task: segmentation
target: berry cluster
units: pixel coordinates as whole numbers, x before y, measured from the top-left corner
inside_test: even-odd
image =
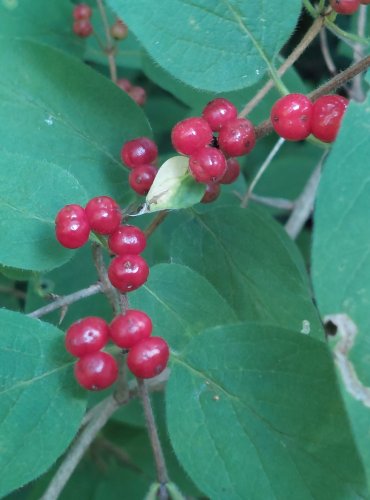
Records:
[[[342,96],[336,95],[328,95],[320,97],[313,104],[309,98],[302,94],[290,94],[279,99],[274,105],[271,111],[271,123],[277,134],[286,139],[292,141],[298,141],[306,139],[311,133],[318,139],[324,142],[330,143],[334,141],[338,133],[343,116],[348,105],[348,100]]]
[[[124,164],[131,169],[129,177],[129,185],[138,195],[146,195],[148,192],[153,182],[158,171],[156,167],[152,164],[156,161],[158,154],[158,149],[155,143],[150,139],[146,137],[140,137],[125,143],[121,150],[121,159]]]
[[[91,316],[80,320],[72,324],[66,332],[65,345],[68,352],[79,359],[75,365],[74,371],[76,379],[81,386],[88,390],[102,390],[112,385],[117,379],[119,370],[116,359],[110,354],[102,350],[110,340],[121,349],[128,350],[127,363],[129,369],[138,378],[151,378],[162,372],[166,367],[169,357],[169,346],[162,337],[151,337],[152,327],[151,319],[142,311],[130,309],[124,313],[116,316],[109,326],[102,318]]]
[[[359,8],[361,4],[366,5],[370,4],[370,0],[330,0],[330,4],[333,10],[337,13],[345,15],[350,15],[356,12]]]
[[[145,89],[139,86],[134,86],[129,80],[124,78],[119,78],[116,83],[118,87],[119,87],[131,97],[139,106],[143,106],[145,104],[147,97]]]
[[[93,31],[93,28],[90,19],[92,15],[92,9],[87,5],[82,3],[75,6],[73,10],[73,19],[74,17],[73,30],[77,36],[85,38],[91,35]]]

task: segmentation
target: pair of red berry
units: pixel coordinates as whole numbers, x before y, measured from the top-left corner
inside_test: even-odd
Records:
[[[146,92],[144,88],[139,86],[134,86],[128,79],[122,78],[118,79],[116,83],[118,87],[119,87],[125,92],[135,101],[137,105],[142,106],[145,104],[147,97]]]
[[[370,4],[370,0],[330,0],[330,4],[333,10],[339,14],[350,15],[356,12],[359,8],[361,4],[366,5]]]
[[[158,171],[156,167],[152,164],[157,160],[158,152],[157,145],[150,139],[146,137],[139,137],[125,143],[121,150],[121,158],[123,163],[128,167],[132,169],[129,176],[129,185],[138,195],[146,195],[148,192],[153,182]]]
[[[66,333],[65,343],[67,351],[79,358],[74,369],[76,379],[81,386],[89,390],[102,390],[112,385],[117,379],[119,370],[116,360],[111,354],[102,351],[110,339],[120,348],[129,349],[127,364],[131,372],[136,376],[142,378],[151,378],[162,372],[166,367],[169,356],[169,348],[165,340],[160,337],[150,337],[152,330],[152,323],[150,319],[144,312],[136,310],[128,310],[123,314],[116,316],[109,326],[102,318],[92,316],[80,320],[71,325]]]
[[[84,38],[90,36],[93,31],[92,23],[91,25],[90,19],[92,15],[92,9],[88,5],[84,4],[79,4],[74,7],[73,12],[74,23],[73,26],[73,30],[76,35]]]
[[[342,96],[336,95],[328,95],[320,97],[313,104],[309,98],[302,94],[290,94],[278,100],[274,105],[271,111],[271,123],[277,134],[286,139],[292,141],[298,141],[306,139],[311,133],[321,141],[329,143],[334,141],[338,133],[343,116],[348,104],[348,100]]]

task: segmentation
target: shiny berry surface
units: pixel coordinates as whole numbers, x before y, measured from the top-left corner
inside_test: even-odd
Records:
[[[148,337],[151,335],[153,326],[150,317],[140,310],[135,310],[131,309],[126,311],[125,314],[120,314],[114,318],[110,325],[110,335],[113,342],[118,346],[124,349],[130,349],[137,343],[143,339]]]
[[[290,94],[279,99],[274,105],[271,111],[271,117],[270,117],[272,125],[277,134],[283,138],[292,141],[297,141],[304,140],[311,133],[312,115],[313,106],[309,98],[302,94]]]
[[[229,100],[222,98],[216,98],[208,103],[204,109],[202,113],[203,118],[207,121],[213,131],[219,131],[221,127],[231,120],[237,117],[237,109]]]
[[[157,168],[151,165],[141,165],[143,166],[137,167],[130,172],[129,179],[129,184],[132,189],[138,194],[142,196],[146,195],[150,189],[157,174],[158,170]]]
[[[81,3],[81,4],[76,5],[73,10],[73,16],[75,20],[79,20],[88,19],[90,18],[92,14],[92,10],[89,5]]]
[[[169,357],[169,349],[168,345],[164,339],[160,337],[149,337],[149,338],[142,340],[133,346],[129,352],[127,358],[127,364],[130,371],[137,377],[144,379],[154,377],[162,372],[166,368]]]
[[[94,390],[92,391],[102,390],[112,385],[116,380],[118,376],[118,366],[114,357],[107,353],[99,351],[86,355],[79,359],[75,365],[74,370],[75,377],[78,383],[87,390]]]
[[[132,89],[132,85],[130,81],[128,79],[122,78],[120,79],[118,79],[116,83],[118,87],[120,87],[123,91],[128,92]]]
[[[121,157],[124,164],[131,168],[135,168],[139,166],[146,165],[152,163],[156,160],[158,154],[158,150],[156,144],[150,139],[146,137],[140,137],[127,142],[126,142],[122,148],[121,153]]]
[[[102,318],[90,316],[80,320],[72,324],[67,330],[65,340],[66,349],[74,356],[79,357],[101,350],[106,344],[109,338],[109,326]]]
[[[190,172],[197,182],[201,182],[206,183],[211,182],[215,182],[221,178],[226,172],[226,160],[224,155],[220,150],[210,146],[206,146],[197,150],[189,159],[189,168]]]
[[[249,120],[242,118],[236,118],[226,123],[220,130],[218,140],[220,149],[225,153],[225,155],[233,157],[247,154],[254,148],[256,140],[254,126]]]
[[[201,203],[207,204],[212,202],[216,200],[219,196],[221,192],[221,188],[219,184],[217,183],[208,183],[210,184],[206,184],[206,190],[201,201]]]
[[[143,231],[137,227],[130,225],[120,225],[114,233],[109,236],[108,241],[108,246],[110,250],[114,253],[118,255],[129,254],[140,254],[145,249],[146,245],[146,239],[145,235]]]
[[[114,232],[120,224],[122,217],[121,211],[119,205],[111,198],[107,196],[94,197],[89,201],[85,208],[86,215],[89,223],[92,230],[100,234],[106,235]]]
[[[55,229],[56,237],[60,244],[67,248],[72,249],[78,248],[84,245],[88,241],[90,233],[90,227],[84,208],[76,204],[70,204],[72,205],[67,205],[60,210],[57,215],[55,221]]]
[[[134,86],[128,91],[128,95],[135,101],[138,106],[142,106],[146,103],[147,97],[147,95],[145,89],[139,86]]]
[[[218,181],[222,184],[230,184],[236,181],[240,174],[240,166],[238,161],[234,158],[231,158],[227,160],[227,166],[226,171],[222,178]]]
[[[210,144],[213,138],[212,129],[206,120],[200,117],[191,117],[177,123],[172,129],[171,138],[173,146],[176,151],[185,155],[191,155],[200,148]]]
[[[145,260],[140,255],[121,255],[114,258],[111,262],[108,268],[108,277],[114,287],[124,293],[132,291],[143,285],[147,280],[149,273],[149,268]]]
[[[356,12],[358,9],[360,5],[360,0],[330,0],[330,4],[333,10],[336,12],[340,14],[346,15],[350,15]]]
[[[91,35],[93,31],[93,27],[88,19],[82,19],[75,21],[73,24],[73,30],[76,35],[83,38],[87,37]]]
[[[318,98],[313,105],[313,109],[311,131],[314,136],[324,142],[330,143],[334,141],[338,133],[343,116],[348,105],[348,100],[342,96],[334,95],[329,95]]]

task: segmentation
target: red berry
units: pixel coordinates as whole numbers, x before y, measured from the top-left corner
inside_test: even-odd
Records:
[[[169,356],[169,349],[168,345],[164,339],[160,337],[149,337],[135,344],[129,352],[127,358],[127,365],[131,372],[137,377],[144,379],[154,377],[162,372],[166,367]]]
[[[109,236],[108,241],[108,246],[110,250],[114,253],[119,255],[128,254],[140,254],[145,249],[146,245],[146,237],[143,231],[137,227],[129,225],[120,225],[114,233]]]
[[[143,166],[137,167],[130,172],[129,178],[129,182],[130,186],[137,194],[142,195],[146,195],[150,189],[156,176],[158,171],[157,168],[151,165],[141,165]]]
[[[121,40],[125,39],[128,35],[128,29],[127,25],[120,20],[118,20],[111,26],[110,31],[110,33],[113,38],[117,40]]]
[[[200,117],[191,117],[179,122],[173,127],[171,135],[172,143],[176,151],[185,155],[191,155],[200,148],[210,144],[213,138],[212,129],[206,120]]]
[[[65,343],[67,351],[71,353],[73,356],[80,357],[100,350],[107,344],[109,337],[109,326],[102,318],[90,316],[80,320],[72,324],[68,329],[66,333]]]
[[[360,5],[360,0],[330,0],[330,4],[334,11],[340,14],[349,15],[350,15],[357,11]]]
[[[75,21],[73,25],[73,30],[76,35],[84,38],[89,36],[93,33],[93,28],[89,20],[87,19],[81,19],[76,21]]]
[[[114,287],[115,287],[123,293],[132,291],[143,285],[147,280],[149,273],[149,268],[145,260],[140,255],[121,255],[114,258],[111,262],[108,268],[108,273],[109,279]]]
[[[130,81],[128,79],[122,78],[120,79],[118,79],[116,83],[118,87],[120,87],[123,91],[128,92],[132,89],[132,85]]]
[[[237,118],[237,109],[229,100],[222,98],[216,98],[208,103],[204,109],[202,114],[203,118],[207,121],[213,131],[219,131],[221,127],[231,120]]]
[[[107,196],[94,197],[89,201],[85,208],[86,215],[88,219],[91,229],[99,234],[107,235],[113,233],[118,227],[121,221],[122,217],[121,211],[119,205],[111,198]]]
[[[226,171],[222,178],[218,181],[222,184],[230,184],[234,182],[238,177],[240,173],[240,166],[238,161],[234,158],[231,158],[227,160],[227,166]]]
[[[143,312],[138,310],[127,310],[124,314],[120,314],[114,318],[110,325],[110,333],[112,341],[118,346],[124,349],[129,349],[141,340],[150,336],[152,332],[152,322],[149,316]]]
[[[197,182],[201,182],[205,183],[218,181],[223,176],[226,171],[226,158],[220,150],[210,146],[204,146],[191,155],[189,159],[189,168],[190,172]]]
[[[225,153],[225,155],[233,157],[247,154],[254,148],[256,140],[254,126],[250,121],[244,118],[236,118],[229,121],[220,129],[218,140],[220,149]]]
[[[88,240],[90,233],[90,227],[84,208],[76,204],[70,204],[72,205],[67,205],[60,210],[57,215],[55,221],[55,227],[56,237],[59,242],[62,245],[67,248],[72,249],[78,248],[84,245]]]
[[[311,131],[314,136],[324,142],[328,142],[329,143],[334,141],[336,137],[345,111],[348,105],[348,100],[342,96],[336,95],[327,95],[319,98],[314,102],[313,107]]]
[[[312,113],[312,103],[304,94],[290,94],[279,99],[274,105],[271,111],[271,123],[278,135],[285,139],[293,141],[299,141],[305,139],[311,133]]]
[[[200,202],[205,204],[210,203],[214,201],[219,197],[221,190],[221,188],[219,184],[215,183],[208,183],[210,184],[206,184],[206,190]]]
[[[73,16],[75,20],[79,20],[88,19],[91,17],[92,13],[92,9],[87,5],[82,3],[77,5],[76,5],[73,10]]]
[[[158,150],[156,144],[150,139],[146,137],[140,137],[127,142],[122,146],[121,155],[122,160],[127,166],[131,168],[135,168],[139,166],[146,165],[152,163],[156,160],[158,154]]]
[[[142,106],[145,104],[147,97],[145,89],[139,86],[134,86],[128,91],[128,95],[135,101],[137,105]]]
[[[118,376],[118,366],[114,357],[107,353],[100,351],[85,355],[75,363],[74,371],[77,382],[86,389],[91,390],[102,390],[112,385],[116,380]]]

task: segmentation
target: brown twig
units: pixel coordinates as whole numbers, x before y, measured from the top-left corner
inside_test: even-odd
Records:
[[[149,238],[157,228],[165,219],[169,213],[169,211],[164,210],[166,211],[159,212],[155,217],[151,223],[145,230],[144,232],[147,238]]]
[[[103,287],[103,293],[105,294],[109,301],[115,314],[119,314],[120,310],[120,300],[118,291],[113,287],[108,277],[106,268],[103,257],[102,246],[97,243],[92,243],[92,250],[94,263],[101,283]]]

